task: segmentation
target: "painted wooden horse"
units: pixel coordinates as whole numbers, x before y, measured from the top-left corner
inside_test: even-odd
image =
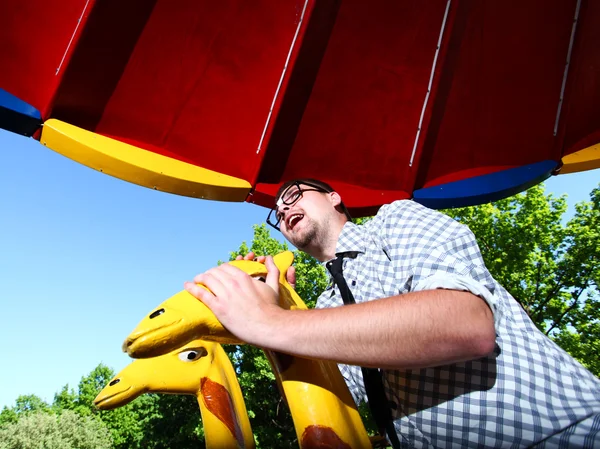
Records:
[[[196,395],[199,404],[204,430],[207,449],[255,449],[255,444],[242,393],[233,367],[227,355],[220,344],[199,339],[195,339],[168,353],[156,357],[135,360],[114,377],[95,399],[94,404],[101,409],[111,409],[125,405],[142,394],[147,392]]]
[[[281,389],[290,409],[301,448],[370,448],[371,444],[361,418],[337,365],[333,362],[312,360],[265,350]],[[184,290],[165,301],[141,321],[123,344],[123,349],[134,358],[154,357],[180,347],[189,341],[198,338],[224,343],[243,344],[224,328],[207,306]],[[293,261],[293,254],[288,251],[275,256],[274,260],[280,271],[280,305],[285,308],[307,309],[305,305],[285,278],[285,273]],[[252,261],[241,261],[229,262],[255,278],[266,278],[267,272],[264,264]]]

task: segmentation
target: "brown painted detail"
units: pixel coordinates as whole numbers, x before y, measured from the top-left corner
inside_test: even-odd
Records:
[[[233,401],[229,392],[224,386],[205,377],[201,378],[201,388],[202,398],[206,408],[222,422],[230,431],[238,443],[239,447],[244,448],[245,444],[243,436],[233,404]]]
[[[277,364],[280,372],[282,373],[284,372],[290,367],[294,360],[294,357],[288,354],[272,351],[273,357]]]
[[[332,428],[318,425],[311,425],[306,427],[302,436],[300,447],[302,449],[351,449],[350,445],[342,440]]]

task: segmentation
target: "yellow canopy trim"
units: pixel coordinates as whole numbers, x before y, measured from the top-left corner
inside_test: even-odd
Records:
[[[120,179],[149,188],[184,196],[221,201],[241,202],[245,200],[251,188],[250,183],[244,180],[213,171],[142,149],[83,129],[55,119],[49,119],[44,124],[40,142],[56,152],[84,165]]]
[[[562,158],[563,165],[558,174],[565,174],[591,170],[598,168],[600,168],[600,143],[599,143],[566,156]]]

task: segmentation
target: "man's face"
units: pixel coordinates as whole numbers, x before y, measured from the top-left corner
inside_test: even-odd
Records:
[[[301,250],[311,244],[318,244],[322,233],[326,232],[330,214],[336,211],[329,198],[329,194],[318,190],[308,185],[291,185],[281,196],[280,204],[277,209],[277,215],[281,218],[280,225],[281,232],[288,241]]]

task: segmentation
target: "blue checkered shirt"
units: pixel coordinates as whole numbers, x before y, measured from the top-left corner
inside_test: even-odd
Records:
[[[394,424],[403,447],[434,448],[461,447],[544,447],[549,448],[600,447],[600,381],[538,330],[518,303],[492,277],[485,266],[473,234],[467,227],[438,212],[428,209],[412,201],[404,200],[384,206],[372,220],[361,226],[349,222],[345,225],[337,242],[336,253],[357,252],[357,257],[344,259],[344,276],[358,303],[410,292],[441,288],[469,291],[485,300],[493,311],[496,331],[496,350],[486,358],[427,369],[384,371],[384,383],[395,420]],[[356,402],[367,400],[360,367],[340,364],[340,369]],[[317,308],[342,306],[343,300],[333,283],[319,296]]]

